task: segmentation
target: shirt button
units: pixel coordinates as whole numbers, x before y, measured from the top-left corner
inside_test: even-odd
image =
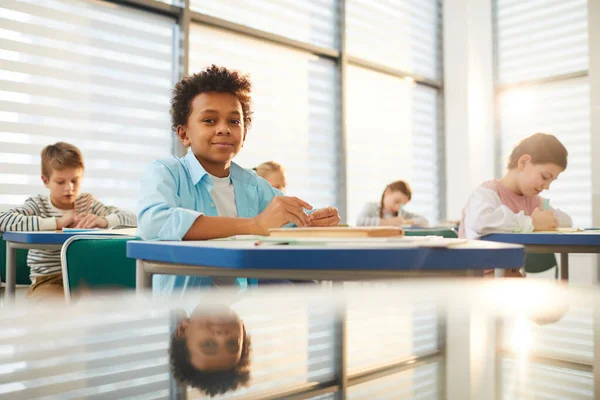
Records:
[[[210,204],[211,207],[215,207],[215,204],[213,203]]]

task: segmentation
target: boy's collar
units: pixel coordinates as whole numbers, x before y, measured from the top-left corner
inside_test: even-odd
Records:
[[[190,172],[193,184],[197,185],[203,177],[210,174],[205,170],[201,164],[197,159],[192,151],[189,151],[184,158]],[[230,177],[232,177],[236,168],[236,164],[231,161],[230,172]],[[212,179],[210,181],[212,184]]]
[[[184,158],[190,172],[193,184],[196,185],[204,176],[208,174],[206,170],[205,170],[197,159],[192,151],[188,151],[188,152]]]

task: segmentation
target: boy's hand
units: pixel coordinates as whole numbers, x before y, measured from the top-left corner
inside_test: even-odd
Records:
[[[325,208],[319,209],[313,212],[308,216],[309,220],[309,225],[315,227],[323,227],[338,226],[341,220],[337,208],[333,207],[329,207]]]
[[[77,222],[77,216],[75,210],[70,210],[62,214],[64,215],[56,219],[56,221],[57,229],[60,230],[66,227],[74,226]]]
[[[290,222],[295,224],[300,227],[308,226],[310,223],[309,218],[304,209],[312,210],[312,206],[296,197],[276,196],[269,204],[262,213],[255,217],[254,219],[260,234],[267,235],[269,229],[276,228],[280,228]]]
[[[535,208],[532,214],[532,221],[535,231],[554,230],[557,228],[558,224],[557,220],[551,210],[546,210],[544,211],[539,208]]]
[[[77,221],[76,228],[81,228],[86,229],[99,227],[97,228],[108,228],[108,222],[105,218],[101,217],[91,214],[84,214],[77,217]]]

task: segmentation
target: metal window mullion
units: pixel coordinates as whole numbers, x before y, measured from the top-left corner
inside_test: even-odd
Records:
[[[428,78],[416,74],[369,61],[355,56],[347,56],[348,62],[359,67],[387,75],[404,79],[405,78],[411,78],[416,83],[428,86],[438,90],[442,88],[442,84],[438,81]]]
[[[106,1],[127,6],[133,8],[154,13],[175,18],[179,16],[182,8],[178,6],[172,5],[154,0],[106,0]]]
[[[337,205],[342,221],[347,223],[348,219],[347,182],[348,182],[347,171],[347,108],[346,94],[347,90],[347,70],[348,62],[346,48],[346,0],[338,0],[338,17],[339,57],[337,61],[338,72],[337,76],[338,82],[338,100],[339,110],[338,121],[340,149],[337,162],[338,168],[338,182],[337,189],[338,193],[337,197],[338,205]]]

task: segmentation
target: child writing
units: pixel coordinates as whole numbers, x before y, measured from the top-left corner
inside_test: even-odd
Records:
[[[403,208],[412,199],[412,191],[409,185],[406,181],[400,180],[390,183],[384,190],[379,204],[373,202],[368,204],[364,207],[357,220],[357,226],[399,226],[404,225],[427,226],[428,222],[426,218],[407,211]]]
[[[477,188],[468,201],[463,211],[459,232],[460,238],[475,239],[492,232],[525,232],[553,230],[559,227],[572,227],[572,220],[566,213],[551,207],[545,208],[546,200],[538,195],[544,190],[548,190],[551,184],[567,167],[567,150],[555,136],[542,133],[537,133],[522,140],[513,150],[509,158],[508,170],[502,179],[487,181]]]
[[[284,169],[281,165],[273,161],[267,161],[254,168],[254,169],[258,175],[268,181],[271,186],[279,190],[284,193],[286,188],[286,178]]]
[[[0,213],[0,232],[11,231],[51,231],[68,227],[91,228],[108,228],[118,225],[136,225],[136,215],[121,211],[115,207],[106,206],[88,193],[80,194],[80,186],[84,171],[84,161],[80,150],[69,143],[59,142],[43,149],[41,153],[41,177],[44,184],[49,190],[49,195],[40,195],[28,198],[22,206]],[[63,285],[61,269],[60,250],[29,250],[27,262],[31,270],[31,284],[27,296],[37,301],[47,298],[59,298],[63,296]]]
[[[251,121],[251,84],[248,77],[222,67],[212,66],[198,73],[183,79],[175,85],[171,102],[172,128],[184,146],[191,149],[185,157],[154,161],[142,176],[138,215],[139,223],[138,234],[145,239],[172,240],[201,240],[221,238],[237,235],[267,235],[270,228],[279,228],[289,223],[302,227],[311,226],[337,226],[340,221],[337,208],[331,207],[316,210],[309,214],[304,210],[313,210],[311,205],[296,197],[286,197],[253,171],[242,168],[232,161],[243,147]],[[170,277],[168,282],[159,283],[163,286],[180,285]],[[186,286],[192,278],[186,277]]]

